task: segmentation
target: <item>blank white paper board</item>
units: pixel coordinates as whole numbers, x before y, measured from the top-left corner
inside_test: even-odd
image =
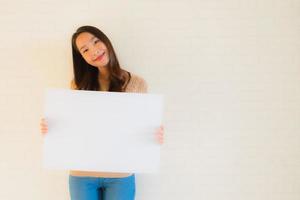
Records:
[[[136,173],[144,172],[148,173],[157,172],[159,167],[160,153],[160,146],[155,138],[155,131],[161,125],[163,108],[163,99],[162,95],[154,94],[113,92],[85,91],[61,89],[48,89],[46,93],[45,104],[45,117],[48,123],[48,132],[44,139],[44,166],[49,169],[61,169],[91,171],[122,172],[129,172]]]

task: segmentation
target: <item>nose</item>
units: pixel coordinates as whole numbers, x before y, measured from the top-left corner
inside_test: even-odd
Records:
[[[91,56],[93,60],[96,59],[99,54],[99,50],[95,48],[94,48],[91,53],[92,53]]]
[[[95,56],[99,55],[99,50],[98,49],[94,49],[93,54],[93,56]]]

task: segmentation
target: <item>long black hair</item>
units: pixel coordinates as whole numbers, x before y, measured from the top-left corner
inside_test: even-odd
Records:
[[[72,50],[73,62],[74,82],[76,89],[81,90],[91,90],[96,91],[100,90],[100,82],[98,81],[99,69],[87,63],[82,56],[79,51],[76,45],[76,40],[79,35],[84,32],[87,32],[93,35],[103,42],[106,46],[108,51],[109,61],[107,65],[109,71],[109,75],[110,83],[109,91],[123,92],[125,88],[124,87],[126,80],[126,74],[128,74],[130,78],[130,73],[122,69],[119,64],[118,60],[112,45],[110,41],[106,35],[101,31],[97,28],[92,26],[83,26],[78,28],[72,36]]]

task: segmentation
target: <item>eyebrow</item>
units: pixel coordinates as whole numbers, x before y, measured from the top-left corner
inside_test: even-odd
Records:
[[[78,50],[80,51],[85,47],[87,46],[85,45],[84,45]],[[89,42],[90,42],[95,38],[97,37],[93,36],[90,40]]]

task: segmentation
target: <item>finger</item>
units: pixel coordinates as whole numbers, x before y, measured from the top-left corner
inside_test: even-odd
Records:
[[[160,143],[164,141],[164,139],[162,138],[156,138],[156,142],[157,141]]]
[[[48,124],[44,122],[40,122],[40,125],[46,125]]]
[[[45,122],[41,122],[40,125],[42,126],[46,126],[49,125]]]
[[[162,132],[158,132],[157,135],[159,136],[163,136],[165,134]]]
[[[44,117],[43,119],[42,117],[41,122],[46,123],[47,121]]]
[[[159,140],[159,144],[163,144],[165,142],[163,140]]]
[[[45,129],[46,128],[47,130],[48,126],[44,125],[41,125],[41,129]]]

